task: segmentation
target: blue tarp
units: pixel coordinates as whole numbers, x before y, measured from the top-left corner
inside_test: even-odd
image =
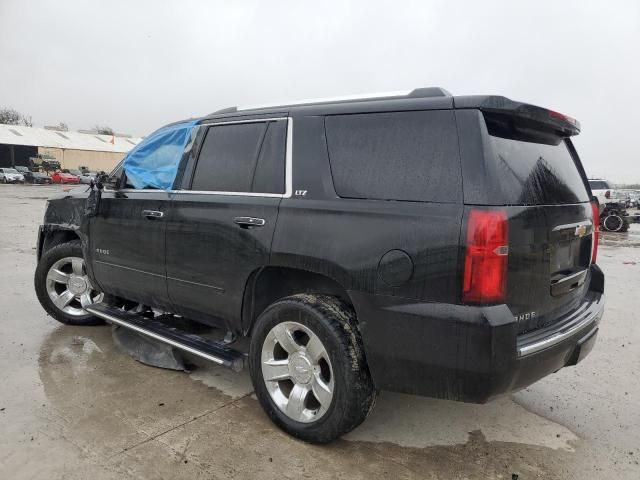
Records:
[[[171,190],[176,176],[178,167],[186,147],[191,139],[191,134],[199,120],[191,120],[162,127],[147,137],[129,152],[123,163],[123,167],[129,182],[137,189],[154,188],[165,190]]]

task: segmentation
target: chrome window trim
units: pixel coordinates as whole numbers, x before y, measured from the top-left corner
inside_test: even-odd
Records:
[[[279,198],[291,198],[293,192],[292,171],[293,143],[292,145],[293,127],[293,121],[292,117],[271,117],[273,118],[256,119],[222,122],[203,123],[202,126],[216,126],[236,124],[257,123],[261,123],[280,120],[287,120],[287,132],[285,162],[285,194],[250,192],[203,191],[180,189],[176,190],[142,189],[121,189],[117,191],[127,193],[151,193],[166,192],[172,194],[218,195],[223,196],[237,196],[256,197]],[[117,190],[105,189],[105,191],[116,192]]]
[[[228,121],[216,121],[199,124],[205,126],[212,126],[229,125],[236,124],[255,123],[259,123],[272,121],[285,120],[290,120],[290,117],[267,117],[269,118],[251,119],[240,120]]]

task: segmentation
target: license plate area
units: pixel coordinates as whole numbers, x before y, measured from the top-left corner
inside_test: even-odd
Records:
[[[564,225],[554,228],[550,240],[550,281],[551,295],[556,296],[565,294],[580,287],[585,281],[591,258],[592,241],[591,222],[583,222],[569,225]]]

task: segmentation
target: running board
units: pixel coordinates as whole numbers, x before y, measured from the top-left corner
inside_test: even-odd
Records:
[[[243,369],[246,355],[223,344],[170,326],[162,322],[148,318],[100,303],[96,303],[85,307],[86,311],[112,324],[127,328],[158,341],[223,366],[239,371]]]

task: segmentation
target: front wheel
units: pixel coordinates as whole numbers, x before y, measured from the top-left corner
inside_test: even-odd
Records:
[[[375,403],[376,393],[366,362],[353,310],[336,298],[324,295],[299,294],[281,299],[266,309],[257,320],[251,340],[249,360],[252,381],[257,396],[264,410],[274,423],[291,435],[309,442],[324,443],[331,441],[348,432],[363,422]]]
[[[104,296],[94,288],[86,273],[80,240],[76,240],[55,246],[43,254],[36,269],[34,281],[37,296],[44,309],[54,318],[63,323],[73,325],[96,325],[104,323],[102,320],[86,312],[83,308],[90,304],[102,301]]]

